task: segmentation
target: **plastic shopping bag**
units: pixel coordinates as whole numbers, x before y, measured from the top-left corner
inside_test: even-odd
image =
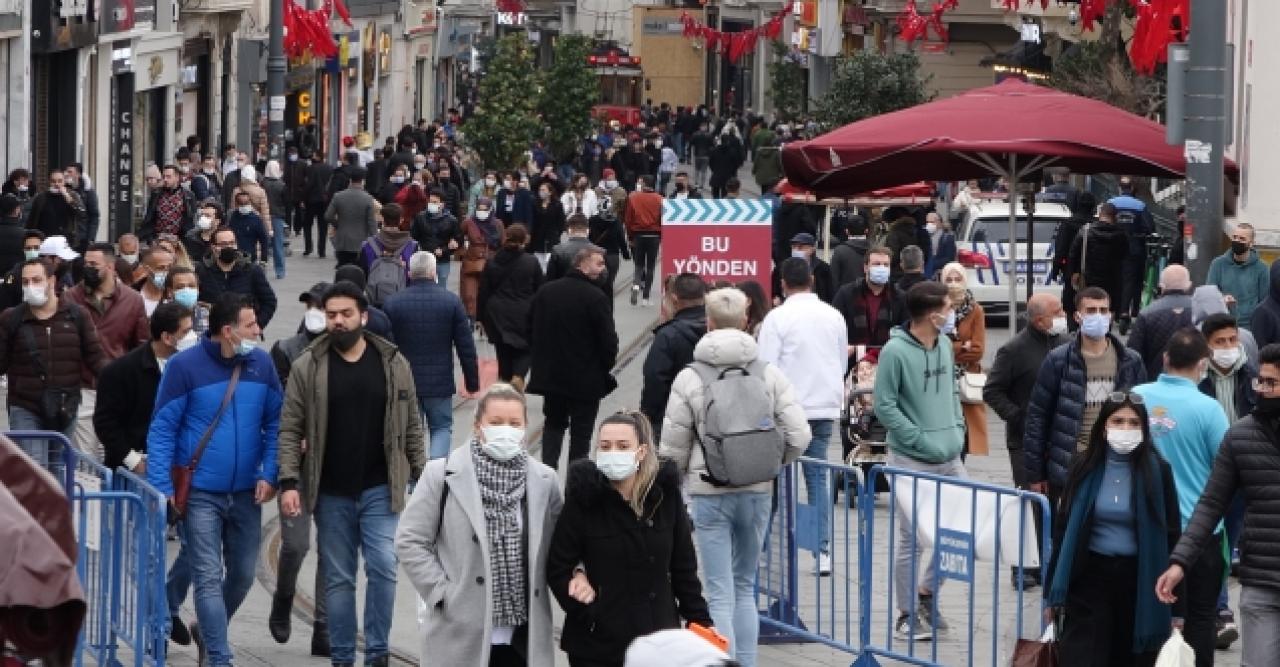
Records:
[[[1181,631],[1175,628],[1172,632],[1170,637],[1162,648],[1155,663],[1155,667],[1195,667],[1196,662],[1194,650],[1184,640]]]

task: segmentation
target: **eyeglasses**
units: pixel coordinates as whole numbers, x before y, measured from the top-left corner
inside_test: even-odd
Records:
[[[1278,388],[1280,388],[1280,380],[1272,378],[1257,377],[1253,381],[1253,388],[1257,391],[1274,391]]]
[[[1141,394],[1131,392],[1116,391],[1109,394],[1107,401],[1111,403],[1122,403],[1127,402],[1133,405],[1144,405],[1144,400]]]

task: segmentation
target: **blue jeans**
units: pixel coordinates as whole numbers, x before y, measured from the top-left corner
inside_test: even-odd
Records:
[[[37,464],[48,470],[61,482],[66,468],[61,441],[37,439],[34,440],[23,439],[18,443],[24,453],[31,457]],[[45,430],[42,419],[34,413],[24,408],[14,405],[9,405],[9,430],[37,431]],[[75,431],[76,423],[74,419],[71,423],[63,433],[70,441]]]
[[[184,530],[177,530],[180,544],[179,552],[168,572],[166,580],[166,594],[170,617],[177,616],[181,605],[185,600],[192,583],[192,579],[186,535]]]
[[[430,435],[429,459],[445,458],[449,453],[451,448],[452,428],[452,397],[419,397],[420,409]]]
[[[770,516],[771,494],[758,492],[732,492],[712,495],[696,495],[692,496],[693,518],[710,613],[717,630],[729,640],[732,656],[744,667],[756,667],[759,622],[755,588],[757,569]]]
[[[818,518],[817,527],[821,536],[820,549],[822,553],[829,553],[829,528],[833,499],[828,488],[828,471],[825,467],[802,464],[802,469],[806,490],[806,505],[812,507]],[[827,460],[829,443],[833,430],[833,420],[808,420],[813,437],[803,456],[823,461]]]
[[[451,264],[447,255],[444,257],[437,257],[437,283],[447,289],[448,287],[448,279],[451,272]]]
[[[388,655],[388,637],[393,617],[398,562],[392,549],[399,515],[391,511],[389,486],[383,485],[364,490],[358,498],[320,494],[315,509],[319,555],[326,562],[325,591],[333,663],[354,663],[356,632],[356,585],[358,550],[363,553],[367,586],[364,615],[365,660]]]
[[[192,489],[181,529],[185,534],[197,618],[208,654],[208,666],[223,667],[231,664],[232,656],[228,640],[228,623],[252,587],[261,535],[261,507],[254,502],[253,492],[213,493]]]
[[[285,254],[284,247],[286,236],[286,230],[284,218],[272,215],[272,219],[273,237],[272,241],[273,259],[273,264],[277,278],[285,278]]]

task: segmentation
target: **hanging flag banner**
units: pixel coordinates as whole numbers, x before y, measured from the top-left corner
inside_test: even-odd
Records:
[[[709,283],[724,281],[735,283],[754,279],[763,286],[768,297],[771,285],[772,202],[759,200],[715,199],[664,200],[662,218],[662,274],[696,273]]]

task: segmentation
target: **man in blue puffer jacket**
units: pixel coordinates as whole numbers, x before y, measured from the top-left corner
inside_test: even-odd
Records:
[[[252,586],[261,532],[261,504],[274,497],[277,474],[277,436],[282,403],[282,386],[268,353],[255,347],[261,333],[251,301],[246,296],[226,293],[213,304],[209,317],[209,337],[190,349],[173,356],[163,370],[147,441],[147,481],[171,499],[175,496],[169,467],[191,463],[207,430],[212,433],[194,468],[189,498],[179,529],[184,542],[180,557],[190,569],[199,628],[190,630],[201,649],[202,664],[218,667],[230,666],[232,657],[227,639],[227,624]],[[239,378],[229,397],[228,390],[237,367]]]
[[[1101,406],[1112,392],[1125,391],[1147,380],[1143,359],[1111,333],[1111,306],[1107,292],[1097,287],[1089,287],[1077,293],[1075,317],[1081,329],[1069,342],[1051,351],[1040,368],[1027,413],[1023,446],[1027,479],[1031,490],[1048,495],[1054,505],[1065,484],[1072,459],[1077,451],[1083,451]]]

